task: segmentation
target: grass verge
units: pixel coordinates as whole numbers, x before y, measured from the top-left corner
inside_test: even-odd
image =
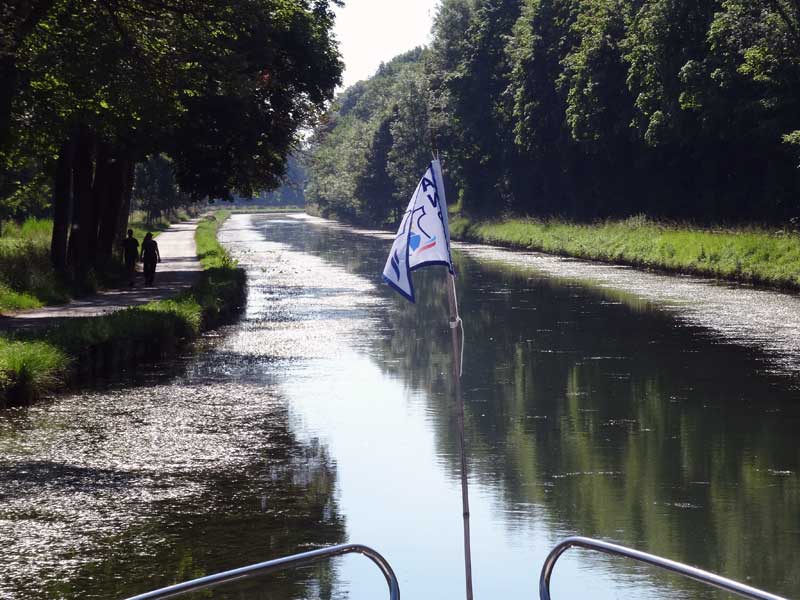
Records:
[[[174,298],[120,311],[101,317],[71,319],[47,330],[18,334],[17,338],[0,337],[0,405],[30,402],[76,378],[94,355],[100,355],[106,366],[114,362],[125,365],[142,357],[159,355],[196,338],[204,329],[212,327],[233,314],[244,304],[246,277],[218,242],[216,236],[219,226],[230,214],[221,210],[199,224],[196,234],[197,249],[204,269],[197,284]]]
[[[608,221],[587,225],[554,220],[510,219],[499,221],[474,222],[457,214],[450,219],[453,238],[492,244],[646,268],[698,275],[794,290],[800,289],[800,235],[792,232],[777,232],[759,228],[723,229],[701,229],[687,225],[658,223],[640,215],[621,221]]]

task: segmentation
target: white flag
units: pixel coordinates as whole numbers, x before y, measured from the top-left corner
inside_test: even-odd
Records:
[[[440,164],[438,160],[434,160],[430,164],[414,192],[398,231],[383,272],[383,279],[411,302],[415,301],[411,271],[430,265],[444,265],[453,273],[446,202]]]

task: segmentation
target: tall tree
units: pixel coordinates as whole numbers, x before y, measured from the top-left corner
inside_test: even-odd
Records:
[[[434,25],[434,34],[439,43],[433,45],[430,67],[433,92],[444,99],[443,111],[447,118],[453,120],[451,127],[453,141],[458,143],[451,147],[454,161],[458,163],[464,208],[474,212],[495,205],[501,209],[514,203],[508,165],[515,163],[510,107],[505,91],[508,86],[511,67],[507,59],[506,46],[514,25],[520,13],[520,0],[481,0],[472,6],[464,2],[443,2]]]
[[[43,155],[53,155],[68,147],[76,148],[73,161],[59,160],[61,181],[56,185],[56,216],[62,220],[72,215],[70,242],[72,267],[80,274],[88,270],[98,254],[108,252],[132,185],[131,163],[162,151],[172,156],[179,184],[196,197],[228,198],[232,191],[277,187],[285,168],[286,156],[297,141],[297,132],[317,115],[339,81],[341,66],[332,36],[333,16],[329,0],[183,0],[99,0],[93,3],[78,3],[55,1],[18,46],[14,63],[29,83],[13,92],[11,116],[26,146]],[[64,223],[57,222],[52,254],[56,264],[65,264]],[[71,164],[72,194],[68,192],[66,165]]]
[[[527,208],[541,214],[574,215],[574,194],[572,174],[568,173],[570,144],[569,130],[565,127],[566,91],[559,83],[563,68],[562,63],[576,46],[574,23],[577,17],[578,0],[526,0],[521,16],[515,26],[508,52],[513,64],[509,93],[513,96],[515,141],[528,158],[530,196],[528,197]]]

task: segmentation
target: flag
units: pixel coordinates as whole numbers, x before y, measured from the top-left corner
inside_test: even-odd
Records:
[[[420,268],[433,265],[445,265],[454,274],[452,262],[446,202],[440,164],[438,160],[433,160],[420,181],[411,199],[399,228],[383,271],[383,277],[386,282],[408,300],[415,301],[411,272]]]

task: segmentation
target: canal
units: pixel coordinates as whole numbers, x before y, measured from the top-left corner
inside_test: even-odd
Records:
[[[121,598],[180,580],[347,540],[372,546],[388,558],[398,574],[404,598],[462,598],[464,589],[460,486],[443,268],[414,273],[418,302],[412,306],[379,281],[390,238],[297,216],[233,215],[220,236],[249,274],[248,307],[240,320],[207,336],[198,350],[91,390],[0,414],[0,598]],[[475,598],[538,598],[538,572],[550,547],[569,534],[599,537],[705,568],[788,597],[800,597],[800,573],[794,558],[800,549],[800,347],[800,300],[794,296],[466,244],[457,248],[458,290],[466,333],[463,380],[470,473]],[[560,561],[553,579],[553,598],[721,598],[726,596],[618,559],[572,551]],[[388,596],[382,576],[362,557],[350,557],[236,586],[203,597],[278,599],[374,599]]]

